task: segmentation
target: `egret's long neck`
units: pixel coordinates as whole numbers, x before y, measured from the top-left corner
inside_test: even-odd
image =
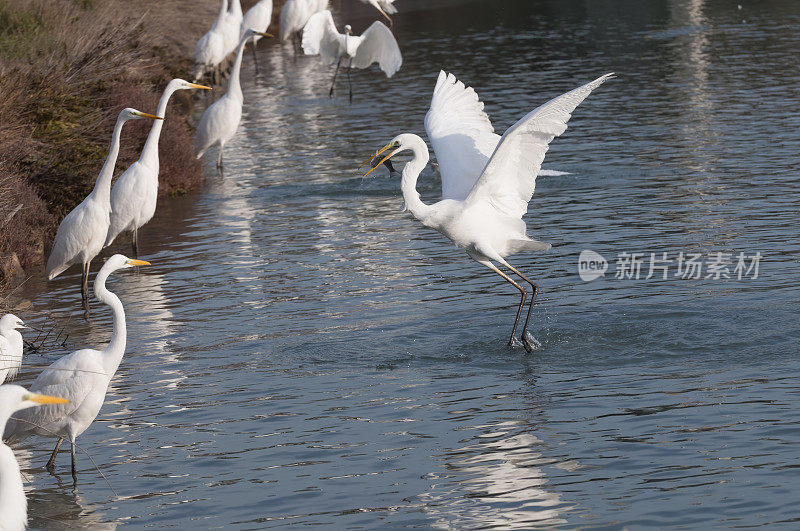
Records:
[[[416,189],[416,183],[421,172],[427,164],[429,159],[429,155],[427,147],[421,139],[418,139],[409,146],[413,154],[413,158],[403,167],[401,182],[401,188],[407,209],[418,219],[422,221],[431,213],[431,207],[422,202],[419,194]]]
[[[234,97],[241,101],[243,100],[243,96],[240,83],[240,72],[244,49],[248,39],[242,39],[237,50],[236,58],[232,70],[228,86],[228,90],[226,95]]]
[[[212,27],[212,30],[216,29],[219,23],[221,22],[228,10],[228,0],[222,0],[221,7],[218,17],[215,21]]]
[[[120,139],[122,127],[126,120],[122,118],[118,118],[113,132],[111,144],[107,157],[98,177],[94,188],[91,194],[97,199],[101,201],[105,204],[110,204],[110,197],[111,181],[113,174],[120,147]]]
[[[4,529],[24,529],[27,522],[27,504],[20,473],[19,466],[11,449],[0,441],[0,526]],[[0,434],[4,430],[8,415],[4,414],[0,422]]]
[[[105,287],[105,283],[110,272],[101,271],[97,275],[94,286],[95,293],[98,299],[111,307],[113,315],[113,325],[112,336],[110,341],[106,348],[102,350],[104,367],[109,377],[113,376],[117,369],[123,357],[126,346],[126,336],[127,336],[125,315],[123,306],[119,298]]]
[[[160,135],[164,120],[152,120],[154,121],[139,160],[158,169],[158,147]],[[168,102],[171,96],[179,87],[173,87],[168,85],[160,99],[157,110],[157,116],[164,118]]]
[[[242,15],[242,10],[240,0],[232,0],[230,4],[230,13],[233,15],[237,15],[241,17]]]

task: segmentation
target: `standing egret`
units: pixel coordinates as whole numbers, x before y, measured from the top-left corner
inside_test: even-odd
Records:
[[[20,469],[12,450],[0,441],[0,529],[7,531],[23,531],[27,524],[27,502],[23,486]],[[2,432],[11,415],[21,410],[44,404],[66,404],[69,400],[30,392],[18,385],[1,385],[0,390],[0,434]]]
[[[310,17],[316,13],[327,9],[328,5],[328,0],[287,0],[282,9],[280,14],[279,21],[280,41],[285,44],[291,36],[293,42],[296,42],[297,34],[303,29]]]
[[[332,97],[339,68],[343,60],[347,61],[347,76],[350,90],[349,97],[352,102],[352,85],[350,81],[350,67],[364,69],[376,62],[389,79],[402,66],[402,56],[391,30],[382,23],[376,20],[361,36],[352,36],[352,28],[346,24],[343,34],[338,32],[330,11],[324,10],[310,17],[303,31],[302,47],[306,55],[319,55],[326,64],[337,63],[335,72],[329,94]]]
[[[433,228],[448,238],[457,246],[465,250],[471,258],[495,272],[520,291],[521,298],[508,345],[516,345],[515,333],[527,295],[526,289],[492,263],[500,263],[528,283],[532,290],[531,302],[522,331],[522,342],[529,353],[538,343],[527,331],[532,307],[539,287],[506,261],[505,257],[521,251],[547,250],[551,245],[527,237],[525,223],[522,219],[534,191],[536,177],[551,140],[565,131],[572,112],[592,91],[614,74],[606,74],[598,79],[551,100],[527,114],[505,132],[477,181],[464,200],[444,199],[431,205],[423,203],[416,189],[416,182],[429,157],[427,146],[418,135],[402,133],[376,153],[375,157],[388,150],[392,151],[370,170],[367,175],[382,162],[405,150],[412,150],[412,159],[403,167],[401,185],[406,208],[426,226]]]
[[[198,150],[197,159],[201,158],[207,149],[215,145],[219,145],[217,161],[217,167],[221,169],[224,144],[230,140],[237,131],[241,118],[243,102],[243,96],[240,83],[240,72],[244,49],[249,39],[254,35],[272,37],[272,35],[251,29],[247,29],[241,39],[229,81],[227,93],[206,109],[196,130],[196,146]]]
[[[374,7],[386,18],[390,25],[392,25],[392,21],[387,13],[392,14],[397,13],[397,8],[393,4],[394,0],[361,0],[363,3],[372,5]]]
[[[113,133],[109,152],[91,193],[63,219],[59,226],[47,264],[46,269],[48,281],[53,279],[74,264],[82,264],[82,301],[85,312],[89,312],[88,278],[91,260],[102,250],[109,230],[111,211],[111,181],[120,147],[120,138],[122,127],[128,120],[146,118],[161,120],[162,118],[130,108],[125,108],[119,113]]]
[[[240,0],[230,0],[230,7],[222,21],[222,30],[225,46],[225,58],[236,49],[240,39],[240,30],[243,18]]]
[[[159,163],[158,146],[163,120],[155,120],[146,141],[139,159],[135,162],[119,177],[111,191],[111,214],[110,223],[104,246],[109,246],[120,233],[127,230],[132,232],[132,246],[134,255],[138,255],[138,229],[148,222],[154,215],[157,203]],[[156,115],[164,119],[168,100],[175,91],[185,89],[199,89],[212,90],[208,87],[188,82],[181,79],[174,79],[169,82],[160,99]]]
[[[255,68],[258,74],[258,66],[256,50],[256,44],[263,34],[267,30],[272,18],[273,4],[273,0],[260,0],[244,14],[240,29],[240,38],[244,36],[246,30],[251,28],[260,33],[254,34],[252,38],[254,47],[252,49]]]
[[[217,18],[209,31],[200,38],[196,45],[194,55],[196,66],[194,77],[195,81],[199,80],[205,72],[212,69],[216,70],[219,65],[226,57],[225,40],[223,32],[224,19],[227,15],[228,7],[228,0],[221,0],[221,7]]]
[[[440,71],[434,90],[429,109],[425,117],[425,128],[435,154],[442,183],[442,198],[461,200],[466,199],[502,137],[494,133],[494,129],[476,92],[459,81],[453,75]],[[563,175],[567,172],[539,169],[539,175]]]
[[[120,299],[106,288],[105,283],[110,274],[118,269],[151,264],[145,261],[133,259],[117,254],[109,258],[97,274],[94,286],[95,295],[98,299],[111,307],[113,314],[113,328],[110,342],[104,350],[80,349],[55,361],[39,375],[30,387],[32,391],[64,397],[71,401],[70,405],[51,406],[21,413],[13,418],[6,427],[3,438],[14,443],[35,434],[47,437],[58,437],[58,441],[47,464],[47,468],[52,470],[58,450],[64,438],[71,442],[72,474],[76,478],[75,453],[75,439],[87,429],[97,416],[103,404],[108,386],[122,360],[126,345],[126,325],[124,309]]]
[[[17,330],[29,328],[20,318],[12,314],[6,314],[0,320],[0,384],[7,380],[11,380],[17,373],[21,365],[24,346],[22,334]]]

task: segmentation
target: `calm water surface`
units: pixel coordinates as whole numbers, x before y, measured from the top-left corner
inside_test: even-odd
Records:
[[[279,528],[314,524],[334,528],[479,528],[799,525],[797,470],[800,464],[798,212],[800,208],[798,166],[800,13],[794,1],[707,3],[701,0],[436,2],[401,0],[394,28],[404,54],[404,68],[389,82],[376,70],[353,73],[354,99],[326,97],[332,71],[313,58],[293,58],[290,49],[262,43],[260,78],[246,63],[244,123],[228,149],[223,178],[209,165],[209,185],[196,195],[162,202],[156,217],[140,234],[143,256],[154,266],[117,275],[110,285],[127,307],[130,345],[99,418],[79,440],[114,487],[113,493],[82,454],[77,490],[69,482],[67,453],[58,458],[59,480],[42,469],[53,442],[30,440],[20,456],[29,484],[31,524],[36,528],[98,526]],[[499,132],[543,101],[610,71],[619,73],[577,109],[567,134],[553,142],[544,165],[571,175],[540,178],[527,221],[532,235],[555,244],[550,252],[515,256],[511,262],[542,282],[532,330],[544,346],[533,354],[506,347],[516,292],[402,211],[399,182],[380,169],[376,178],[362,181],[355,169],[364,158],[402,131],[423,134],[423,120],[439,68],[449,69],[478,90]],[[69,348],[104,345],[110,335],[110,313],[99,306],[88,322],[78,313],[78,269],[46,286],[36,279],[25,287],[40,325],[65,327]],[[758,277],[726,280],[674,278],[645,280],[650,253],[762,253]],[[588,248],[611,261],[606,277],[585,283],[577,275],[578,254]],[[615,257],[624,252],[647,253],[640,279],[616,279]],[[23,382],[63,352],[49,341],[47,350],[29,354]],[[440,188],[430,167],[419,180],[423,199],[434,201]],[[358,8],[349,17],[358,33],[371,21],[371,11]]]

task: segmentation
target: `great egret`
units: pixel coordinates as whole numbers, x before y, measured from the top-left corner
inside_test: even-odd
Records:
[[[230,0],[230,6],[222,22],[222,29],[225,45],[225,55],[226,57],[235,50],[240,38],[240,29],[243,18],[240,0]]]
[[[127,230],[132,232],[132,246],[134,255],[138,255],[137,231],[153,217],[157,205],[159,164],[158,146],[163,120],[155,120],[142,151],[140,158],[129,167],[118,179],[111,191],[111,214],[110,223],[104,246],[109,246],[120,233]],[[185,89],[199,89],[212,90],[208,87],[188,82],[181,79],[172,79],[166,87],[159,102],[157,113],[158,117],[164,117],[169,99],[175,91]]]
[[[123,125],[129,120],[147,118],[159,120],[163,118],[126,107],[119,113],[113,133],[109,152],[91,193],[63,219],[58,229],[46,267],[48,281],[53,279],[74,264],[82,264],[82,301],[85,312],[89,312],[88,278],[91,260],[102,250],[109,230],[111,211],[111,181],[120,146],[120,136]]]
[[[392,14],[397,13],[397,8],[393,4],[394,0],[361,0],[363,3],[372,5],[374,7],[386,18],[390,25],[392,25],[392,21],[387,13]]]
[[[0,529],[8,531],[23,531],[27,524],[27,504],[19,466],[12,450],[0,441]],[[64,404],[69,402],[65,399],[29,392],[23,387],[16,385],[1,385],[0,390],[0,434],[11,415],[21,410],[45,404]]]
[[[494,131],[493,127],[476,92],[456,79],[454,75],[440,71],[431,101],[430,107],[425,117],[425,128],[435,154],[442,183],[442,199],[465,200],[501,139]],[[538,175],[558,176],[567,174],[566,172],[540,169]]]
[[[18,317],[12,314],[6,314],[0,320],[0,384],[7,380],[11,380],[17,373],[21,365],[24,346],[22,334],[17,330],[30,328]]]
[[[280,42],[285,43],[291,37],[295,42],[298,32],[302,31],[307,22],[312,15],[328,8],[328,0],[287,0],[282,9],[280,15],[279,20]]]
[[[509,343],[515,345],[515,333],[527,295],[526,289],[492,263],[502,264],[529,284],[532,290],[531,302],[522,331],[522,341],[527,351],[531,352],[538,342],[527,332],[532,307],[539,287],[506,261],[505,257],[521,251],[547,250],[551,245],[527,237],[525,223],[522,219],[534,191],[536,177],[551,140],[565,131],[572,112],[592,91],[614,74],[607,74],[597,79],[551,100],[527,114],[506,131],[470,192],[464,200],[444,199],[431,205],[423,203],[416,189],[417,178],[429,159],[427,145],[418,135],[401,133],[364,164],[388,150],[392,151],[370,169],[366,176],[384,161],[405,150],[411,150],[413,155],[402,171],[401,187],[406,207],[423,224],[436,230],[448,238],[457,246],[465,250],[471,258],[495,272],[520,291],[521,297]]]
[[[47,437],[58,437],[58,441],[47,464],[47,468],[52,470],[58,450],[64,438],[71,442],[72,474],[76,478],[75,455],[75,441],[91,424],[98,414],[104,402],[106,391],[123,357],[126,345],[126,326],[124,308],[118,297],[107,289],[105,283],[110,274],[118,269],[151,264],[145,261],[133,259],[117,254],[109,258],[97,274],[94,287],[96,297],[111,307],[113,314],[113,328],[110,342],[103,350],[83,349],[71,353],[55,361],[38,376],[30,387],[31,391],[65,397],[71,401],[71,405],[52,406],[23,412],[13,417],[6,427],[3,437],[7,441],[16,442],[35,434]]]
[[[226,56],[225,39],[223,32],[224,20],[227,15],[228,7],[228,0],[222,0],[220,10],[217,18],[209,31],[200,38],[195,47],[194,58],[197,65],[194,76],[195,81],[199,80],[206,71],[210,69],[216,69]]]
[[[331,97],[333,93],[337,74],[343,60],[347,61],[347,75],[350,88],[350,101],[352,101],[352,85],[350,81],[350,67],[364,69],[376,62],[389,79],[402,66],[402,56],[391,30],[382,23],[376,20],[361,36],[352,36],[352,28],[348,24],[344,28],[345,32],[341,34],[337,30],[330,11],[324,10],[311,16],[304,28],[302,46],[306,55],[319,55],[326,64],[338,63],[329,93]]]
[[[273,4],[273,0],[260,0],[245,13],[240,28],[240,38],[244,36],[246,30],[251,28],[263,34],[267,30],[272,18]],[[256,33],[252,38],[254,45],[252,49],[254,62],[257,73],[258,71],[258,64],[255,44],[261,39],[262,34]]]
[[[217,167],[222,168],[222,156],[225,143],[232,138],[238,128],[242,114],[243,98],[240,82],[240,70],[245,46],[248,40],[255,35],[272,37],[272,35],[251,29],[247,29],[241,39],[234,64],[232,69],[226,94],[219,99],[206,109],[196,130],[196,146],[198,150],[197,159],[201,158],[208,148],[215,145],[219,146],[217,162]]]

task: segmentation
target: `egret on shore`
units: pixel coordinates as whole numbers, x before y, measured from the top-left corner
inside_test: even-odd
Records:
[[[29,329],[19,317],[12,314],[6,314],[0,320],[0,385],[7,380],[13,379],[21,366],[24,347],[23,337],[18,329]]]
[[[30,387],[31,391],[65,397],[71,401],[70,405],[62,404],[22,412],[14,416],[6,427],[2,438],[10,442],[17,442],[35,434],[47,437],[57,437],[58,441],[47,463],[48,470],[52,470],[57,453],[64,439],[71,442],[72,474],[76,479],[75,441],[91,424],[97,416],[103,404],[108,386],[122,360],[126,345],[126,325],[124,309],[120,299],[105,287],[106,280],[111,273],[119,269],[151,264],[145,261],[133,259],[117,254],[109,258],[97,274],[94,285],[95,294],[98,299],[111,307],[113,314],[113,328],[110,342],[103,350],[81,349],[56,360],[37,377]]]
[[[263,33],[267,30],[272,18],[273,4],[273,0],[260,0],[254,5],[244,14],[240,28],[240,40],[248,29],[252,29],[259,33],[254,34],[252,38],[253,46],[252,51],[256,73],[258,73],[258,64],[255,44],[261,39]]]
[[[251,29],[247,29],[241,39],[234,64],[232,69],[226,94],[219,99],[206,109],[196,130],[197,159],[201,158],[210,147],[218,145],[217,167],[222,168],[223,149],[226,142],[233,137],[238,128],[242,114],[243,98],[240,82],[240,72],[244,49],[249,39],[255,35],[272,37],[272,35]]]
[[[63,219],[58,229],[46,267],[47,277],[50,281],[74,264],[82,264],[82,301],[85,312],[89,312],[88,280],[91,260],[102,250],[109,230],[111,213],[111,181],[120,147],[120,136],[123,125],[129,120],[147,118],[158,120],[163,118],[126,107],[119,113],[112,136],[109,152],[91,193]]]
[[[520,290],[521,298],[508,345],[516,345],[515,333],[527,296],[526,289],[492,263],[502,264],[532,287],[531,303],[522,330],[522,344],[529,353],[537,346],[537,341],[527,331],[531,310],[538,292],[538,286],[506,261],[505,257],[521,251],[549,250],[551,245],[528,237],[523,217],[534,192],[536,177],[551,140],[565,131],[572,112],[591,92],[614,74],[607,74],[597,79],[551,100],[527,114],[506,131],[470,192],[463,200],[444,199],[431,205],[423,203],[416,189],[417,179],[430,158],[425,142],[415,134],[399,134],[364,164],[388,150],[392,151],[370,169],[366,176],[384,161],[405,150],[412,150],[412,159],[403,167],[401,185],[406,208],[424,225],[433,228],[448,238],[457,246],[465,250],[472,259],[489,268]]]
[[[393,4],[394,0],[361,0],[363,3],[372,5],[374,7],[385,17],[391,26],[393,24],[391,19],[387,13],[392,14],[397,13],[397,8]]]
[[[132,231],[132,247],[134,256],[138,256],[138,229],[148,222],[154,215],[157,203],[159,164],[158,146],[163,120],[155,120],[146,141],[139,159],[135,162],[119,177],[111,191],[111,212],[110,223],[104,246],[109,246],[122,231]],[[211,87],[191,83],[181,79],[174,79],[169,82],[160,99],[156,115],[164,119],[168,100],[175,91],[185,89],[200,89],[211,90]]]
[[[350,81],[350,67],[364,69],[376,62],[389,79],[395,74],[402,64],[402,56],[392,32],[383,23],[376,21],[360,36],[353,36],[351,26],[345,25],[343,34],[338,32],[330,11],[324,10],[310,17],[304,28],[302,44],[305,55],[320,55],[323,61],[329,65],[336,62],[336,68],[329,94],[332,97],[339,68],[343,60],[346,60],[347,76],[350,90],[349,97],[352,102],[352,85]]]
[[[425,128],[435,154],[442,183],[442,199],[464,200],[472,189],[501,139],[494,131],[493,127],[476,92],[456,79],[454,75],[440,71],[432,96],[430,107],[425,117]],[[567,172],[539,169],[538,176],[548,175],[552,176],[567,175]]]
[[[211,70],[216,71],[219,65],[226,57],[225,38],[223,31],[224,22],[228,9],[228,0],[222,0],[220,10],[217,18],[209,31],[200,38],[195,46],[194,56],[196,67],[194,74],[194,80],[196,81],[200,79],[206,71]]]
[[[12,450],[0,441],[0,529],[7,531],[23,531],[27,524],[27,502],[23,486],[20,469]],[[6,423],[11,415],[21,410],[45,404],[64,404],[69,402],[65,399],[29,392],[23,387],[16,385],[1,385],[0,390],[0,434],[4,430]]]
[[[303,29],[310,17],[316,13],[327,9],[328,5],[328,0],[287,0],[281,11],[279,19],[280,42],[286,43],[290,37],[296,44],[297,35]]]

